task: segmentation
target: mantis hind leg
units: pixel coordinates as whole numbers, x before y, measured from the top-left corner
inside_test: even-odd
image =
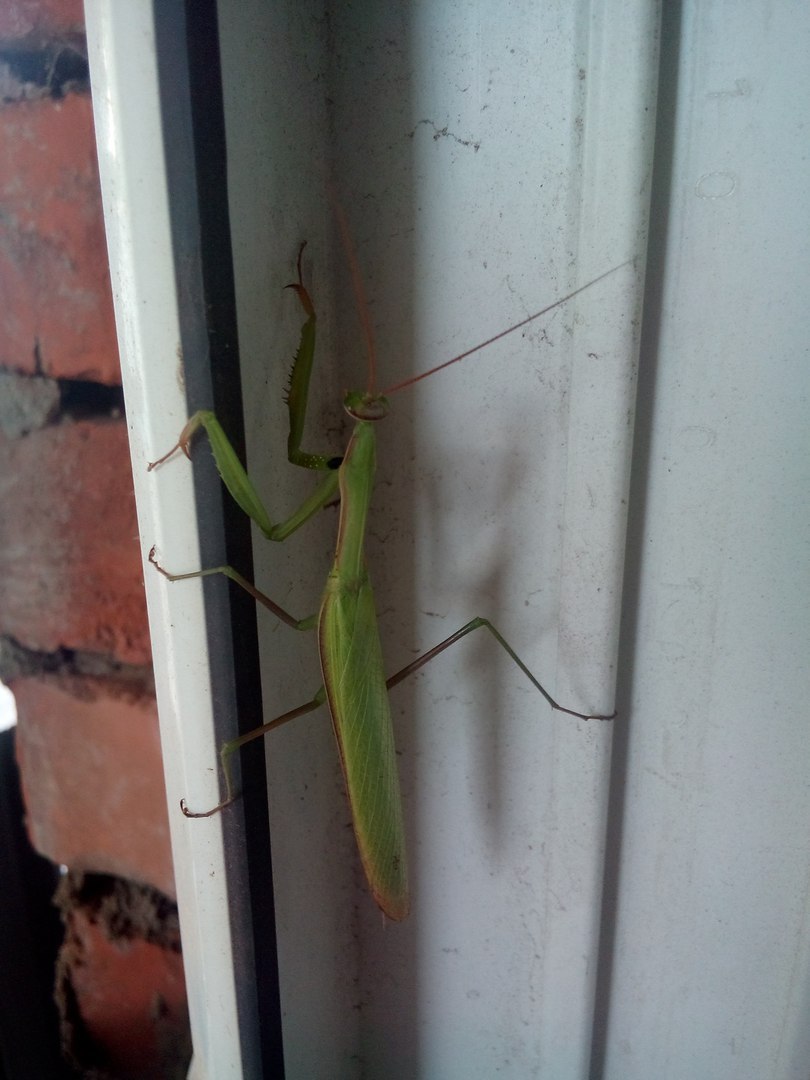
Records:
[[[486,629],[526,676],[547,702],[552,709],[579,719],[607,721],[614,719],[617,714],[615,710],[611,714],[583,713],[559,704],[542,685],[508,642],[488,619],[475,617],[447,638],[386,679],[386,686],[389,690],[415,673],[443,652],[477,629]],[[244,745],[267,734],[290,721],[315,710],[325,703],[325,693],[322,685],[310,701],[278,716],[266,724],[223,744],[219,754],[226,788],[225,799],[209,810],[202,812],[190,812],[184,799],[180,801],[183,814],[190,818],[208,817],[219,812],[235,801],[238,796],[233,790],[229,760],[232,755]],[[231,568],[218,568],[193,574],[169,576],[161,567],[157,568],[172,580],[219,572],[224,573]],[[245,586],[252,595],[256,595],[256,590],[233,572],[229,576]],[[291,624],[303,629],[301,624],[312,620],[301,620],[297,625],[293,620]],[[154,560],[150,552],[150,562]]]
[[[238,798],[238,793],[234,792],[230,766],[230,760],[233,754],[244,745],[267,734],[271,731],[296,718],[319,708],[325,701],[324,690],[322,686],[310,701],[280,715],[267,723],[224,743],[220,750],[220,762],[225,783],[225,798],[209,810],[200,812],[189,811],[185,798],[181,799],[180,806],[184,815],[189,818],[203,818],[212,816],[226,808]]]
[[[546,690],[511,646],[490,621],[482,617],[475,617],[450,636],[387,679],[386,686],[390,689],[417,671],[443,652],[477,629],[484,628],[489,632],[545,699],[552,709],[583,720],[613,720],[617,714],[615,710],[610,714],[586,714],[560,705]]]

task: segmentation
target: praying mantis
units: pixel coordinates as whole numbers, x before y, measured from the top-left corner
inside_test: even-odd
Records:
[[[306,452],[302,446],[315,347],[317,316],[302,274],[303,243],[297,257],[297,280],[288,286],[297,294],[305,316],[286,395],[289,418],[288,461],[324,475],[319,485],[286,520],[273,523],[213,411],[199,411],[190,418],[174,447],[148,467],[152,471],[181,450],[190,458],[190,442],[201,428],[207,435],[221,479],[234,500],[269,540],[283,541],[336,498],[340,505],[336,552],[317,613],[302,619],[294,617],[228,565],[181,573],[170,572],[159,563],[153,546],[148,559],[169,582],[220,574],[228,577],[290,628],[316,631],[323,683],[311,700],[224,744],[219,752],[226,793],[222,801],[206,811],[194,812],[182,800],[181,811],[189,818],[208,817],[224,809],[236,799],[229,760],[239,747],[326,703],[332,720],[360,858],[373,899],[387,918],[400,922],[410,911],[402,808],[388,691],[475,629],[486,629],[553,709],[582,720],[612,720],[615,714],[587,714],[562,706],[545,689],[490,620],[477,616],[391,677],[385,676],[373,591],[365,561],[364,540],[373,487],[376,459],[375,425],[389,413],[389,396],[479,351],[536,320],[620,268],[614,268],[476,346],[419,375],[379,392],[376,387],[376,364],[372,334],[363,302],[359,271],[343,228],[368,353],[368,382],[365,391],[348,391],[343,400],[344,409],[355,424],[343,457]]]

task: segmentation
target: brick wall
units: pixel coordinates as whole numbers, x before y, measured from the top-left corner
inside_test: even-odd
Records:
[[[66,925],[54,990],[61,1010],[63,1044],[81,1071],[112,1077],[182,1077],[188,1060],[188,1037],[165,803],[137,533],[99,190],[81,0],[26,0],[0,6],[0,525],[0,674],[15,693],[19,717],[16,742],[28,833],[37,852],[68,869],[56,898]]]

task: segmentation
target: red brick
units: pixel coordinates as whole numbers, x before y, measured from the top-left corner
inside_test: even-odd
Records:
[[[0,6],[0,39],[7,41],[34,36],[38,38],[60,33],[81,32],[84,28],[84,13],[82,0],[5,0]]]
[[[0,292],[3,302],[0,342],[0,367],[59,378],[75,378],[111,384],[120,383],[120,377],[98,177],[91,102],[89,96],[71,94],[59,102],[49,98],[17,102],[0,109]]]
[[[113,679],[58,675],[16,678],[11,684],[18,708],[17,748],[29,835],[36,850],[54,862],[80,871],[111,874],[154,886],[169,897],[175,894],[155,699],[120,686]]]
[[[79,909],[68,917],[68,944],[63,952],[68,954],[68,977],[84,1032],[92,1042],[94,1063],[121,1080],[142,1080],[185,1076],[188,1065],[189,1045],[186,996],[182,960],[179,954],[141,939],[111,940],[102,926]]]
[[[49,652],[64,647],[108,654],[123,662],[138,664],[148,661],[150,652],[125,423],[83,421],[46,428],[14,440],[0,438],[0,634],[11,636],[28,648]]]

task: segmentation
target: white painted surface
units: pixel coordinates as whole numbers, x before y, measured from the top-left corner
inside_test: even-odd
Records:
[[[202,598],[198,581],[173,589],[145,560],[154,543],[166,565],[194,567],[199,560],[191,469],[179,467],[148,474],[145,467],[174,444],[186,418],[178,308],[164,161],[151,1],[129,0],[124,4],[87,0],[85,7],[96,128],[109,257],[125,395],[154,662],[175,875],[195,1057],[190,1077],[220,1079],[242,1077],[235,998],[230,959],[230,941],[220,818],[190,823],[178,811],[181,796],[201,805],[215,803],[218,791]]]
[[[626,643],[626,659],[632,659],[625,820],[605,1076],[613,1080],[805,1080],[810,1073],[810,757],[806,703],[810,700],[809,625],[810,457],[808,453],[810,220],[807,163],[807,117],[810,106],[810,8],[802,4],[686,3],[679,54],[674,157],[657,354],[654,329],[647,339],[656,375],[645,373],[641,380],[638,521],[631,534],[627,603],[636,627]]]

